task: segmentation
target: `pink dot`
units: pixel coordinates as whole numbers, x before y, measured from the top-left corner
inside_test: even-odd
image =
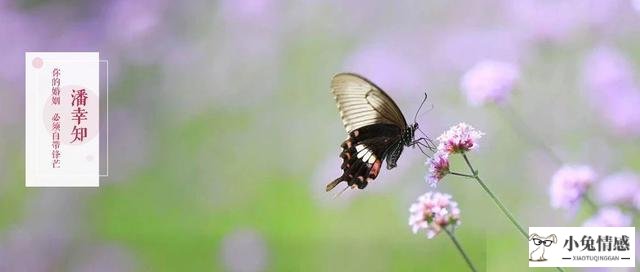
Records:
[[[37,57],[32,60],[32,66],[37,69],[38,69],[42,68],[43,64],[43,59],[39,57]]]

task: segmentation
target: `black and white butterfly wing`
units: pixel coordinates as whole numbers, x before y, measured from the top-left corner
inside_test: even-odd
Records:
[[[403,149],[402,138],[403,132],[408,128],[403,115],[395,103],[384,91],[368,80],[358,75],[349,73],[341,73],[334,77],[331,84],[331,91],[334,95],[345,128],[349,134],[349,138],[343,142],[340,156],[343,160],[342,166],[343,174],[327,185],[327,192],[341,182],[346,181],[349,186],[356,186],[361,189],[365,188],[370,180],[377,178],[383,160],[387,158],[387,168],[390,169],[396,166],[396,161]]]
[[[335,75],[331,83],[331,91],[335,98],[343,124],[349,134],[356,129],[369,125],[378,124],[392,124],[402,129],[406,128],[407,124],[401,111],[392,99],[383,91],[373,83],[361,76],[350,73],[343,73]]]

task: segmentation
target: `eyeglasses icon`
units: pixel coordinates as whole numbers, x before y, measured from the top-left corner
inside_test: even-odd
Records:
[[[549,247],[554,242],[551,240],[543,240],[536,238],[531,239],[533,240],[534,245],[539,245],[544,244],[545,247]]]

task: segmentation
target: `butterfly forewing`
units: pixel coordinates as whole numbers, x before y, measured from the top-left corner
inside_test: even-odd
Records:
[[[349,134],[356,129],[369,125],[376,124],[392,124],[397,126],[403,130],[406,126],[406,122],[400,110],[392,99],[378,87],[366,79],[358,75],[349,73],[342,73],[334,76],[331,85],[331,91],[334,95],[345,128]]]

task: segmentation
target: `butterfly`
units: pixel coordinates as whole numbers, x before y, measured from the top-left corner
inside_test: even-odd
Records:
[[[392,98],[379,87],[364,77],[353,73],[341,73],[334,76],[331,82],[331,92],[334,96],[344,126],[348,134],[348,138],[341,145],[342,175],[326,185],[326,191],[330,191],[341,182],[347,182],[348,187],[363,189],[378,176],[381,168],[382,162],[386,160],[386,166],[388,170],[395,168],[398,160],[404,148],[416,146],[432,149],[433,145],[427,136],[415,140],[415,133],[418,129],[418,122],[408,125],[401,111]],[[426,100],[426,96],[418,110],[418,112]]]

